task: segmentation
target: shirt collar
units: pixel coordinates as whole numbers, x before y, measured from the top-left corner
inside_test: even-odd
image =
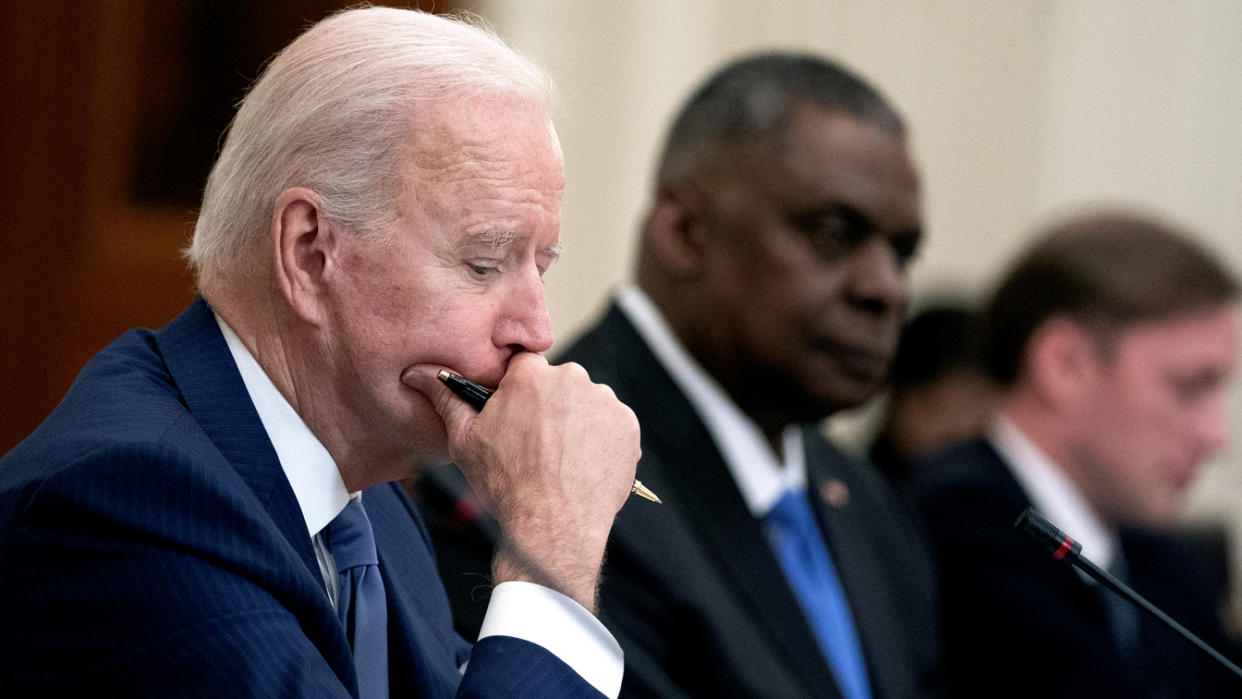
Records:
[[[804,490],[806,482],[805,454],[800,429],[795,425],[787,426],[782,435],[783,463],[773,451],[757,425],[744,414],[719,385],[690,355],[680,343],[660,312],[646,295],[638,287],[626,286],[617,294],[617,304],[690,402],[708,429],[753,516],[763,518],[787,489]]]
[[[989,434],[990,441],[1000,453],[1036,508],[1054,525],[1082,544],[1082,554],[1101,567],[1106,568],[1112,563],[1117,545],[1116,532],[1101,521],[1080,490],[1058,465],[1053,462],[1012,422],[998,415],[993,421]]]
[[[236,334],[220,316],[216,314],[216,319],[243,380],[247,391],[274,448],[281,466],[291,486],[306,522],[309,535],[314,536],[344,509],[350,497],[339,471],[330,454],[276,387]]]

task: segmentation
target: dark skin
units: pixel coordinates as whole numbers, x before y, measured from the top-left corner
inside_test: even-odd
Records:
[[[786,134],[756,142],[720,147],[704,154],[678,178],[662,183],[646,226],[638,282],[661,309],[685,347],[760,428],[779,455],[781,431],[789,424],[817,421],[837,411],[859,405],[878,391],[894,353],[909,294],[906,266],[921,242],[918,177],[902,137],[850,116],[807,105],[797,109]]]

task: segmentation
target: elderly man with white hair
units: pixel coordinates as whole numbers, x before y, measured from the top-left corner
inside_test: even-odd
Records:
[[[7,602],[0,680],[8,696],[78,692],[112,696],[596,696],[619,691],[622,659],[617,644],[593,616],[599,567],[613,519],[629,493],[640,449],[635,415],[576,365],[551,366],[542,356],[552,341],[540,278],[557,256],[564,160],[548,113],[550,86],[544,74],[476,25],[412,11],[370,7],[334,15],[305,32],[272,61],[239,108],[209,180],[189,253],[201,296],[166,328],[125,334],[90,361],[53,415],[0,462],[0,591]],[[397,481],[450,459],[458,463],[504,527],[493,568],[496,586],[482,638],[473,648],[454,633],[424,525]],[[477,411],[436,379],[446,370],[496,388],[485,408]]]

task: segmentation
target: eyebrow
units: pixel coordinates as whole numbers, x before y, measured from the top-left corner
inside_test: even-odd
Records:
[[[465,235],[457,241],[457,249],[464,251],[479,247],[485,246],[495,250],[512,244],[523,237],[517,231],[502,229],[488,229],[483,231]],[[546,246],[537,250],[537,254],[550,258],[553,262],[561,256],[563,248],[560,244]]]
[[[465,235],[458,240],[457,247],[463,250],[484,246],[494,248],[500,248],[509,245],[520,237],[514,230],[488,229],[480,232]]]

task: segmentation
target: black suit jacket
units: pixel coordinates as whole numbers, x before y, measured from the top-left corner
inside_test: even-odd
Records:
[[[601,586],[601,617],[625,648],[627,663],[624,696],[766,697],[840,697],[831,672],[764,536],[761,523],[751,515],[704,423],[615,304],[595,327],[573,344],[559,359],[581,363],[596,382],[608,384],[638,416],[642,430],[642,454],[637,476],[665,501],[660,505],[632,496],[615,522]],[[816,494],[831,481],[848,489],[848,502],[837,507],[812,497],[853,613],[876,699],[907,699],[926,695],[934,685],[937,659],[934,576],[930,559],[910,514],[871,468],[845,457],[811,428],[804,430],[810,491]]]
[[[0,596],[7,610],[0,620],[0,693],[5,696],[356,697],[355,666],[344,629],[329,601],[302,512],[209,308],[200,298],[159,333],[131,330],[89,362],[57,409],[33,434],[0,460]],[[438,580],[427,534],[409,499],[396,483],[367,488],[362,498],[372,523],[387,596],[390,686],[393,697],[595,697],[602,696],[561,661],[538,645],[507,637],[490,637],[473,648],[452,631],[448,604]],[[457,668],[469,659],[464,678]]]
[[[1102,595],[1109,593],[1085,581],[1074,569],[1050,556],[1013,528],[1014,520],[1031,502],[991,444],[977,439],[937,454],[919,466],[915,493],[940,561],[943,602],[944,656],[953,697],[1240,697],[1242,682],[1154,619],[1142,617],[1142,661],[1132,665],[1123,661],[1110,634]],[[1215,616],[1220,596],[1189,545],[1168,535],[1123,530],[1120,542],[1129,567],[1131,586],[1192,631],[1227,654],[1232,652]]]

